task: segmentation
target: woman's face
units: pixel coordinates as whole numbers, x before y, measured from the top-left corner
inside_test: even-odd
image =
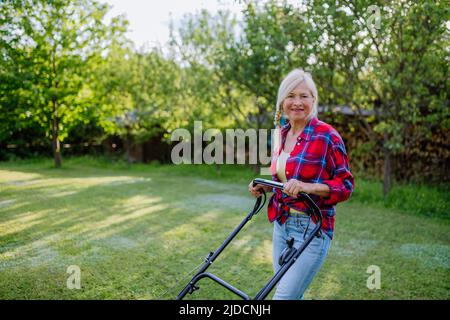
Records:
[[[300,84],[295,87],[293,91],[290,92],[283,102],[283,111],[290,121],[307,121],[308,117],[312,111],[313,104],[315,98],[311,94],[310,90],[306,86],[304,80]]]

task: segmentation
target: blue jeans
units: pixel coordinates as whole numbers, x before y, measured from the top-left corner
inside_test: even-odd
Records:
[[[281,279],[278,284],[273,299],[276,300],[293,300],[302,299],[305,291],[321,267],[327,255],[331,242],[331,238],[322,232],[319,237],[315,237],[302,253],[299,258],[290,268]],[[304,241],[304,236],[307,237],[311,234],[315,224],[308,215],[302,215],[298,216],[290,216],[282,226],[276,221],[274,222],[273,241],[273,261],[274,271],[277,272],[280,268],[278,262],[283,249],[287,247],[286,241],[292,237],[294,238],[294,247],[298,248]]]

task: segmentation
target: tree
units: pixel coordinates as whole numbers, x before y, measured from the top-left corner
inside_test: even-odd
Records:
[[[349,105],[360,115],[360,120],[367,135],[373,146],[379,145],[384,156],[384,194],[387,195],[391,186],[393,174],[392,158],[400,153],[405,152],[418,140],[426,136],[430,138],[432,131],[449,127],[448,93],[448,65],[446,61],[448,42],[448,32],[446,32],[449,10],[443,1],[412,1],[389,2],[383,1],[316,1],[308,3],[307,9],[312,20],[322,36],[316,44],[314,53],[318,61],[314,68],[321,84],[327,92],[323,95],[331,102]],[[375,118],[373,123],[368,123],[362,113],[364,109],[374,110]],[[369,24],[378,13],[378,26]]]
[[[18,95],[16,110],[20,113],[24,112],[46,130],[47,135],[52,137],[52,146],[56,168],[61,166],[61,153],[60,142],[66,137],[70,127],[82,121],[86,121],[86,110],[96,106],[83,104],[83,87],[88,76],[86,72],[90,70],[90,65],[98,62],[103,51],[106,50],[113,38],[122,36],[127,26],[121,18],[114,18],[109,26],[104,24],[103,19],[108,9],[106,5],[93,0],[72,1],[58,0],[51,1],[41,0],[28,0],[17,2],[3,2],[1,8],[3,16],[9,16],[3,27],[2,43],[9,44],[3,52],[5,60],[11,62],[9,72],[19,71],[22,83],[19,87],[11,83],[14,88],[13,93]]]
[[[420,141],[430,140],[432,134],[449,129],[448,86],[448,30],[447,25],[449,10],[444,2],[430,0],[390,2],[380,0],[348,1],[305,1],[296,5],[277,1],[248,1],[244,10],[244,17],[239,35],[231,36],[230,32],[219,33],[215,30],[231,30],[229,20],[223,15],[215,20],[206,14],[195,17],[184,24],[186,42],[182,42],[187,56],[203,65],[214,71],[224,83],[229,83],[238,88],[239,92],[253,97],[252,106],[241,113],[252,127],[270,126],[278,84],[284,75],[293,68],[300,67],[312,72],[319,88],[319,104],[332,106],[339,105],[349,106],[359,118],[361,129],[365,134],[373,153],[381,153],[384,161],[383,179],[384,183],[384,195],[388,194],[394,174],[393,158],[406,153]],[[373,111],[374,116],[366,117],[367,111]],[[242,104],[231,110],[240,110]]]
[[[134,144],[143,142],[155,136],[162,135],[172,129],[177,123],[176,119],[186,118],[182,111],[183,107],[182,92],[180,88],[181,70],[174,62],[165,58],[158,48],[154,48],[149,51],[142,50],[138,51],[128,48],[119,46],[109,51],[102,64],[97,70],[96,76],[98,79],[95,92],[100,93],[98,102],[101,118],[99,122],[107,134],[114,134],[124,138],[126,151],[125,156],[128,162],[132,162],[130,150]]]
[[[210,123],[217,123],[220,128],[227,124],[237,126],[241,128],[271,128],[272,112],[278,84],[283,74],[290,67],[280,62],[286,61],[289,53],[284,49],[290,41],[278,31],[288,26],[279,24],[286,12],[272,2],[261,8],[256,8],[251,5],[246,9],[242,28],[240,35],[235,18],[231,16],[229,12],[221,11],[215,16],[203,11],[196,15],[187,16],[179,31],[179,38],[172,39],[182,62],[188,66],[185,70],[192,74],[189,78],[194,79],[193,86],[203,102],[198,104],[202,107],[195,115],[201,114],[203,119],[208,119]],[[206,118],[205,113],[208,107],[214,111]],[[259,172],[259,166],[254,166],[255,172]],[[231,116],[231,121],[223,121]]]
[[[189,126],[196,120],[202,120],[206,127],[223,129],[237,125],[242,128],[246,126],[246,119],[250,96],[227,77],[219,63],[223,56],[224,48],[234,43],[236,20],[226,11],[220,11],[215,15],[210,14],[206,9],[197,13],[185,15],[178,30],[171,30],[170,53],[171,58],[181,66],[181,86],[182,104],[184,111],[183,120],[178,124],[182,126]]]

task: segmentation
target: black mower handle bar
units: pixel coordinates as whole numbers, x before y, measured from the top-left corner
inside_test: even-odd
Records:
[[[257,198],[254,207],[214,253],[212,252],[206,257],[203,265],[197,273],[193,276],[191,280],[178,295],[176,299],[179,300],[183,299],[186,294],[193,292],[199,288],[196,284],[201,278],[209,278],[246,300],[251,299],[248,295],[237,289],[228,283],[214,275],[206,272],[209,266],[214,262],[217,257],[240,231],[249,220],[263,208],[266,199],[266,195],[263,189],[263,196]],[[298,196],[299,200],[304,202],[308,208],[316,218],[316,225],[312,232],[298,249],[296,247],[288,260],[287,259],[276,273],[254,298],[256,300],[264,300],[278,282],[313,239],[320,231],[322,219],[321,211],[312,199],[305,193],[301,192]],[[257,178],[253,180],[253,186],[259,184],[283,190],[283,183]]]
[[[311,198],[309,195],[303,192],[301,192],[297,195],[299,199],[305,201],[306,205],[307,203],[308,208],[312,210],[318,219],[319,218],[321,221],[322,217],[321,212],[317,205]],[[282,190],[283,190],[284,186],[283,183],[265,179],[257,178],[253,180],[253,186],[255,186],[258,184],[275,188]]]

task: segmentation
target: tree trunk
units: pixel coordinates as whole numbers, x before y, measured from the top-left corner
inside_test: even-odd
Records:
[[[383,188],[383,192],[384,198],[386,198],[391,188],[392,178],[392,157],[391,152],[386,146],[387,139],[387,135],[385,135],[385,139],[384,154],[384,167]]]
[[[126,130],[125,147],[125,158],[128,164],[131,164],[132,162],[132,154],[131,156],[132,149],[131,151],[132,145],[132,140],[130,127],[129,129],[127,126]]]
[[[52,98],[53,113],[52,126],[52,130],[53,138],[52,145],[54,157],[54,163],[56,168],[61,167],[61,154],[59,136],[59,121],[57,105],[57,97],[55,93],[53,93]],[[58,90],[59,82],[56,78],[56,66],[55,55],[55,51],[56,50],[52,51],[52,55],[51,59],[53,75],[55,78],[54,85],[54,89]]]
[[[253,171],[253,173],[256,175],[260,175],[261,173],[261,169],[259,164],[254,164],[252,165]]]
[[[53,116],[52,127],[53,139],[52,148],[53,146],[54,162],[56,168],[62,167],[61,166],[62,161],[61,158],[60,146],[59,135],[59,122],[57,110],[57,104],[56,97],[52,97],[53,111]]]

